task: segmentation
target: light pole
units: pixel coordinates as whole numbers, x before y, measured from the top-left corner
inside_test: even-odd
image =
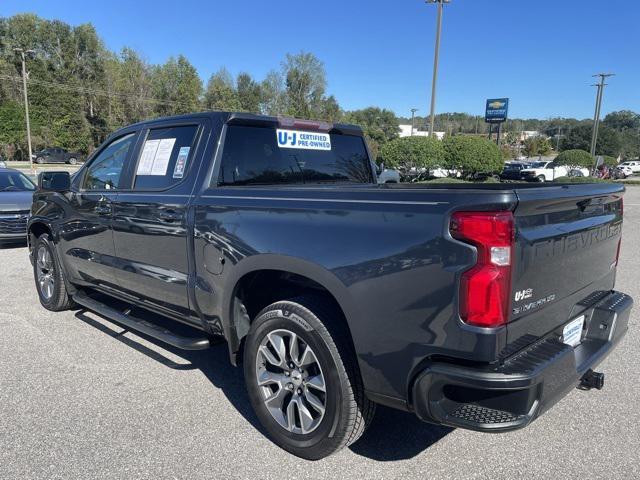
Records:
[[[22,70],[23,92],[25,111],[26,125],[27,133],[28,153],[31,170],[34,173],[34,169],[32,155],[32,150],[30,126],[28,99],[26,76],[27,76],[26,69],[26,55],[30,55],[35,54],[35,50],[25,50],[21,48],[14,48],[14,51],[19,54],[21,58]]]
[[[414,124],[415,112],[419,111],[418,110],[417,108],[413,108],[409,111],[411,111],[411,136],[413,136],[414,132]]]
[[[434,131],[435,113],[435,106],[436,92],[439,58],[440,42],[442,25],[443,3],[449,3],[450,0],[425,0],[427,4],[437,3],[437,23],[436,32],[435,49],[431,96],[430,115],[429,136],[433,136]]]
[[[600,119],[601,107],[603,95],[603,91],[606,84],[604,83],[606,78],[616,75],[611,73],[600,73],[592,76],[595,77],[600,77],[600,82],[596,84],[597,88],[596,103],[594,117],[594,121],[592,133],[591,147],[590,152],[592,157],[595,157],[596,151],[598,132]]]

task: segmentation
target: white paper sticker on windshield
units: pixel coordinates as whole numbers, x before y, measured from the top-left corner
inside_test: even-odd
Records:
[[[169,138],[167,139],[162,139],[159,144],[153,164],[150,175],[162,176],[166,175],[171,155],[176,138]]]
[[[331,139],[329,134],[325,133],[309,132],[294,130],[276,129],[277,143],[280,148],[308,149],[311,150],[331,150]]]
[[[139,175],[150,175],[160,140],[149,140],[145,142],[141,156],[138,166],[136,174]]]

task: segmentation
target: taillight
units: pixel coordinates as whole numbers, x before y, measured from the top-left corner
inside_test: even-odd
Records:
[[[452,215],[450,226],[450,234],[457,239],[475,246],[477,250],[477,262],[473,267],[462,274],[460,286],[460,315],[463,321],[473,325],[485,327],[496,327],[506,323],[509,316],[511,292],[511,275],[514,239],[514,220],[512,212],[457,212]]]

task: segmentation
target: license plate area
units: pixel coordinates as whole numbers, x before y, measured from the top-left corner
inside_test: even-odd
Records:
[[[562,338],[562,342],[573,347],[575,347],[581,343],[581,339],[584,326],[585,317],[586,316],[582,315],[574,319],[564,326],[563,331]]]

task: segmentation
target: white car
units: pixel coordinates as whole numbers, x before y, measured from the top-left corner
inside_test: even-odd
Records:
[[[590,171],[586,168],[581,168],[577,169],[562,165],[558,165],[555,161],[539,161],[537,162],[533,162],[529,168],[523,169],[521,171],[522,178],[528,181],[537,181],[541,182],[552,181],[557,178],[567,176],[570,170],[578,170],[583,173],[584,176],[589,176]]]
[[[626,178],[633,175],[634,171],[633,171],[632,167],[624,164],[621,164],[616,167],[617,170],[621,171],[625,178]]]
[[[617,167],[627,167],[631,169],[632,173],[640,173],[640,161],[627,161],[622,163]]]
[[[378,177],[377,180],[379,184],[392,183],[400,183],[400,175],[399,171],[392,169],[384,169],[378,173]]]

